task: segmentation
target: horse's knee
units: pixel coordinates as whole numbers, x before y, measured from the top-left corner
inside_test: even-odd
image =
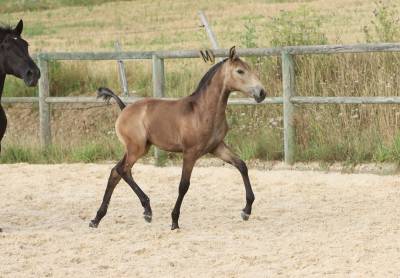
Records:
[[[123,160],[119,161],[115,167],[114,166],[113,171],[115,168],[115,172],[121,177],[125,177],[130,169],[131,168],[127,167],[125,157]]]
[[[120,179],[121,177],[122,176],[118,173],[117,166],[115,166],[111,171],[109,180],[114,182],[115,181]]]

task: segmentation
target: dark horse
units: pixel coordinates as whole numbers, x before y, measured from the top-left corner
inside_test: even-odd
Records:
[[[121,178],[129,185],[139,198],[144,209],[144,217],[146,221],[150,222],[152,218],[150,200],[133,179],[131,169],[135,162],[148,151],[152,144],[163,150],[183,153],[183,166],[181,180],[179,186],[179,194],[174,208],[172,212],[172,223],[171,230],[179,228],[178,222],[181,204],[189,187],[191,173],[197,159],[206,154],[210,153],[231,164],[239,170],[243,178],[246,194],[246,204],[241,214],[244,221],[248,220],[255,197],[251,187],[246,164],[233,153],[223,141],[228,129],[225,112],[229,95],[233,91],[239,91],[255,98],[256,102],[261,102],[266,97],[266,93],[258,77],[245,62],[238,57],[234,47],[232,47],[228,58],[213,66],[203,77],[194,93],[178,100],[165,100],[148,98],[127,106],[109,89],[103,88],[98,89],[98,95],[107,100],[114,98],[122,111],[117,120],[115,126],[118,137],[125,147],[125,155],[111,171],[107,186],[102,203],[95,217],[90,223],[90,227],[97,227],[101,220],[105,216],[112,193]]]
[[[21,19],[15,28],[7,27],[0,27],[0,101],[1,101],[6,74],[10,74],[24,80],[25,84],[28,86],[36,86],[39,78],[40,78],[40,71],[30,56],[28,50],[28,44],[21,36],[23,28],[23,22]],[[0,152],[1,150],[1,141],[5,133],[7,125],[7,119],[3,108],[0,102]]]

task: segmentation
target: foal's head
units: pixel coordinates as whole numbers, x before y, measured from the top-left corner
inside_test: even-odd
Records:
[[[23,28],[23,22],[21,19],[15,28],[5,27],[0,27],[0,71],[4,74],[10,74],[22,79],[23,79],[27,86],[36,86],[37,82],[40,77],[40,71],[30,56],[28,50],[28,44],[21,36]]]
[[[239,91],[249,96],[254,98],[258,103],[264,100],[266,96],[266,92],[257,75],[250,67],[246,62],[240,59],[236,52],[235,47],[230,48],[229,58],[225,62],[225,86],[231,91]]]

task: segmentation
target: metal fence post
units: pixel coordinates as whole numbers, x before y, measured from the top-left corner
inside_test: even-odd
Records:
[[[164,63],[164,59],[163,59],[159,57],[155,54],[153,54],[152,59],[152,66],[153,92],[153,96],[157,98],[161,98],[166,96],[164,92],[165,88],[165,84]],[[160,159],[161,153],[162,151],[156,148],[154,153],[156,161],[156,164],[160,164]]]
[[[41,79],[40,77],[38,86],[39,90],[38,96],[39,106],[39,119],[40,141],[41,147],[44,148],[48,147],[51,143],[51,135],[50,108],[50,104],[46,102],[46,99],[49,95],[49,88],[48,65],[48,61],[44,59],[39,55],[38,58],[38,66],[40,70],[41,74]]]
[[[290,165],[294,163],[295,147],[295,140],[294,117],[294,106],[291,102],[290,98],[295,95],[295,78],[293,56],[284,50],[282,53],[282,71],[283,93],[283,108],[284,130],[284,159],[285,163]]]

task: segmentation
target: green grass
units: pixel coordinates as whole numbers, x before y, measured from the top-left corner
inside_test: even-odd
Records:
[[[37,146],[23,146],[16,144],[8,144],[2,148],[2,152],[0,156],[0,163],[18,163],[22,162],[31,163],[63,163],[82,162],[89,163],[114,160],[113,161],[121,159],[123,152],[121,147],[119,144],[111,145],[103,141],[97,142],[90,142],[82,144],[79,146],[72,146],[66,147],[62,145],[53,145],[43,150]]]

